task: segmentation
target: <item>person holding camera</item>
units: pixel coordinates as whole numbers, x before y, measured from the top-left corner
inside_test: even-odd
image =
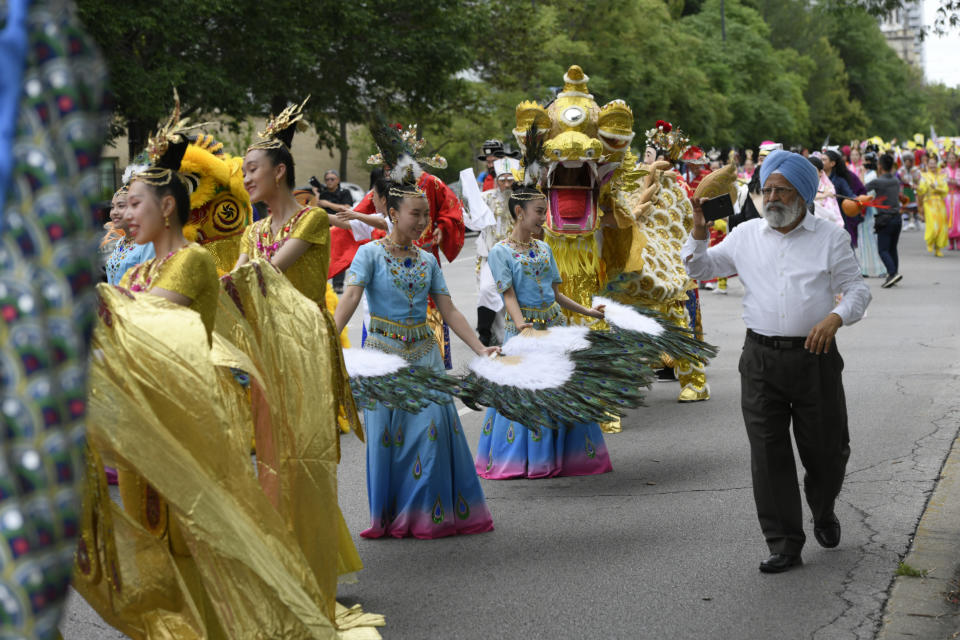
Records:
[[[791,436],[791,422],[805,474],[803,487],[813,518],[815,539],[822,547],[831,548],[840,544],[840,523],[834,511],[850,453],[846,405],[842,381],[843,361],[833,340],[839,328],[860,321],[871,298],[843,228],[807,213],[807,205],[816,198],[819,180],[816,168],[800,154],[780,150],[772,152],[760,167],[763,218],[750,220],[735,227],[718,246],[708,248],[707,224],[698,198],[692,200],[695,224],[680,254],[690,277],[698,280],[736,272],[744,286],[743,317],[748,329],[739,365],[741,377],[741,406],[750,447],[753,488],[759,521],[771,555],[758,566],[763,573],[780,573],[802,564],[801,553],[805,540],[801,502]]]

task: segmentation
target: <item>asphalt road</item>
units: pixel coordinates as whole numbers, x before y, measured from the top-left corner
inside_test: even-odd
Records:
[[[740,415],[737,363],[745,332],[739,315],[743,289],[735,278],[726,297],[702,291],[706,338],[722,349],[707,371],[713,399],[693,405],[677,404],[678,384],[658,383],[648,394],[649,405],[625,418],[622,433],[606,437],[615,471],[604,476],[525,481],[482,481],[497,530],[491,533],[438,540],[364,540],[355,535],[368,525],[363,446],[352,437],[344,438],[339,500],[366,566],[358,584],[341,586],[340,599],[386,615],[385,639],[405,639],[756,638],[874,638],[895,568],[906,550],[960,423],[960,336],[960,252],[938,260],[926,254],[919,232],[906,232],[901,241],[903,283],[891,290],[880,289],[878,279],[868,280],[875,298],[863,321],[838,333],[838,345],[844,358],[852,452],[837,512],[843,526],[843,543],[832,551],[816,546],[809,523],[803,568],[779,575],[761,575],[756,568],[767,552],[757,523],[750,485],[748,447]],[[471,238],[461,258],[443,268],[456,303],[471,321],[476,317]],[[75,596],[61,626],[65,640],[120,638]],[[472,448],[479,438],[481,415],[465,409],[461,420]],[[469,351],[459,342],[454,349],[454,365],[465,365]],[[358,338],[358,321],[350,329]]]

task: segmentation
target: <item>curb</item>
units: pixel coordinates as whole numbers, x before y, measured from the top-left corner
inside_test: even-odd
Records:
[[[954,440],[949,454],[942,468],[933,493],[924,510],[909,550],[903,562],[914,568],[927,571],[926,577],[895,576],[876,640],[948,639],[960,637],[960,607],[948,601],[947,594],[958,589],[957,577],[960,566],[960,436]]]

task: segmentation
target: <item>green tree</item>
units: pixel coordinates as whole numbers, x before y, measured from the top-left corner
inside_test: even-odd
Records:
[[[308,3],[280,0],[267,3],[256,0],[187,0],[165,3],[134,1],[108,4],[102,0],[78,0],[80,15],[107,57],[116,96],[119,128],[113,133],[128,133],[131,155],[140,150],[157,121],[169,113],[172,87],[177,86],[185,106],[201,109],[204,115],[242,120],[276,111],[312,93],[307,116],[327,144],[338,144],[345,152],[346,124],[364,122],[378,109],[416,120],[445,116],[461,104],[467,94],[466,83],[455,74],[471,66],[475,58],[470,47],[474,28],[483,22],[476,4],[459,6],[440,0],[393,0],[345,2],[330,0]]]
[[[840,54],[825,36],[825,29],[821,22],[824,16],[811,12],[809,0],[783,0],[776,2],[760,0],[755,4],[770,28],[770,41],[778,49],[790,48],[800,53],[810,61],[801,68],[808,81],[804,96],[808,106],[810,124],[809,135],[811,143],[818,143],[830,135],[836,140],[848,140],[865,137],[870,123],[859,101],[850,96],[846,68]]]
[[[680,23],[691,36],[699,36],[702,45],[695,60],[702,66],[714,90],[725,97],[727,108],[713,134],[704,136],[713,143],[724,145],[754,144],[773,135],[786,142],[798,142],[807,138],[810,128],[809,109],[804,97],[812,62],[792,49],[775,49],[770,40],[770,29],[756,10],[735,0],[725,1],[726,42],[721,39],[720,18],[720,0],[706,0],[700,13],[684,17]]]

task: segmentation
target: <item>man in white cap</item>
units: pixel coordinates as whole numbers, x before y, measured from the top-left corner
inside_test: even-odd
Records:
[[[759,567],[763,573],[778,573],[802,564],[801,551],[805,541],[801,502],[790,434],[792,420],[797,447],[805,470],[804,489],[813,517],[815,538],[822,547],[833,548],[840,543],[840,525],[833,508],[841,488],[850,451],[845,400],[841,374],[844,363],[833,341],[839,327],[860,321],[871,298],[844,230],[826,221],[807,214],[807,204],[814,201],[819,183],[817,171],[805,157],[788,151],[773,150],[759,167],[763,200],[762,218],[750,220],[734,228],[720,244],[708,249],[708,230],[698,200],[694,200],[694,227],[681,254],[691,279],[704,279],[737,273],[744,285],[743,312],[747,333],[739,365],[741,376],[741,405],[750,446],[754,495],[760,524],[771,554]],[[842,301],[836,305],[836,295],[842,294]]]

